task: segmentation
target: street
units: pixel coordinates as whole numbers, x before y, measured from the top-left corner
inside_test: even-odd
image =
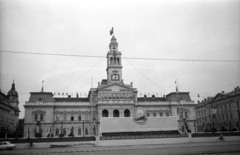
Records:
[[[169,154],[175,155],[182,154],[231,154],[235,155],[240,153],[240,141],[235,141],[237,142],[222,142],[200,143],[195,143],[173,144],[150,145],[123,146],[119,146],[97,147],[76,147],[62,148],[32,149],[17,149],[9,151],[7,150],[1,150],[0,153],[5,155],[9,154],[25,154],[23,155],[32,154],[46,154],[44,155],[60,154],[75,155],[80,154],[93,155],[97,154],[104,155],[110,155],[114,154],[123,155],[138,154],[142,155],[149,154],[153,155],[154,154],[164,154],[162,155]]]

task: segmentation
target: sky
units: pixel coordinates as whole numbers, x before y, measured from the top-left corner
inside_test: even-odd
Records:
[[[118,48],[122,53],[123,77],[125,85],[133,82],[133,87],[138,89],[138,98],[146,94],[161,96],[176,91],[175,81],[178,80],[179,92],[190,92],[191,99],[196,103],[209,96],[213,96],[222,91],[228,92],[233,90],[236,86],[240,86],[240,0],[182,0],[178,1],[168,0],[157,1],[151,0],[126,1],[128,0],[114,1],[110,0],[92,1],[62,0],[0,0],[0,90],[6,94],[11,89],[11,85],[14,79],[19,96],[20,119],[24,117],[24,104],[29,100],[30,92],[39,92],[44,84],[44,92],[62,93],[57,97],[66,97],[66,93],[75,95],[77,91],[83,98],[92,86],[96,88],[98,83],[107,78],[106,70],[107,64],[106,56],[108,51],[111,38],[109,32],[114,26],[114,34],[118,43]],[[13,53],[14,52],[69,55],[82,55],[80,56],[65,56],[30,54]],[[80,57],[84,55],[94,57]],[[181,58],[188,61],[179,61]],[[200,61],[190,61],[191,60],[202,60]]]

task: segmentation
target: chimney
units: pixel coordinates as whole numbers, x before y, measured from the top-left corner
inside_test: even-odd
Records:
[[[98,87],[100,84],[100,82],[98,82]]]
[[[224,93],[224,91],[221,92]]]
[[[198,101],[198,105],[200,103],[199,99]]]
[[[132,85],[133,85],[132,81],[131,84]]]

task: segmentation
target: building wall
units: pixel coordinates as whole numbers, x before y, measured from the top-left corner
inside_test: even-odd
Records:
[[[9,134],[15,132],[18,124],[19,113],[19,109],[15,107],[12,106],[9,100],[9,97],[6,95],[0,92],[0,132],[2,135],[4,131],[6,134],[7,130]]]
[[[213,127],[214,128],[218,131],[223,130],[239,130],[239,120],[240,116],[239,115],[240,94],[240,90],[237,86],[234,90],[228,93],[222,93],[216,94],[216,96],[212,98],[206,99],[198,104],[196,107],[197,119],[197,124],[198,132],[211,131]],[[216,108],[215,112],[212,110]]]

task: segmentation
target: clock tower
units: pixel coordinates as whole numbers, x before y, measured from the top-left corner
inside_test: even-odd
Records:
[[[107,76],[108,84],[115,83],[123,83],[122,80],[122,70],[121,57],[121,53],[122,52],[118,51],[118,44],[116,39],[113,35],[111,41],[109,45],[109,50],[110,50],[107,55],[107,67],[106,72],[107,70]]]

